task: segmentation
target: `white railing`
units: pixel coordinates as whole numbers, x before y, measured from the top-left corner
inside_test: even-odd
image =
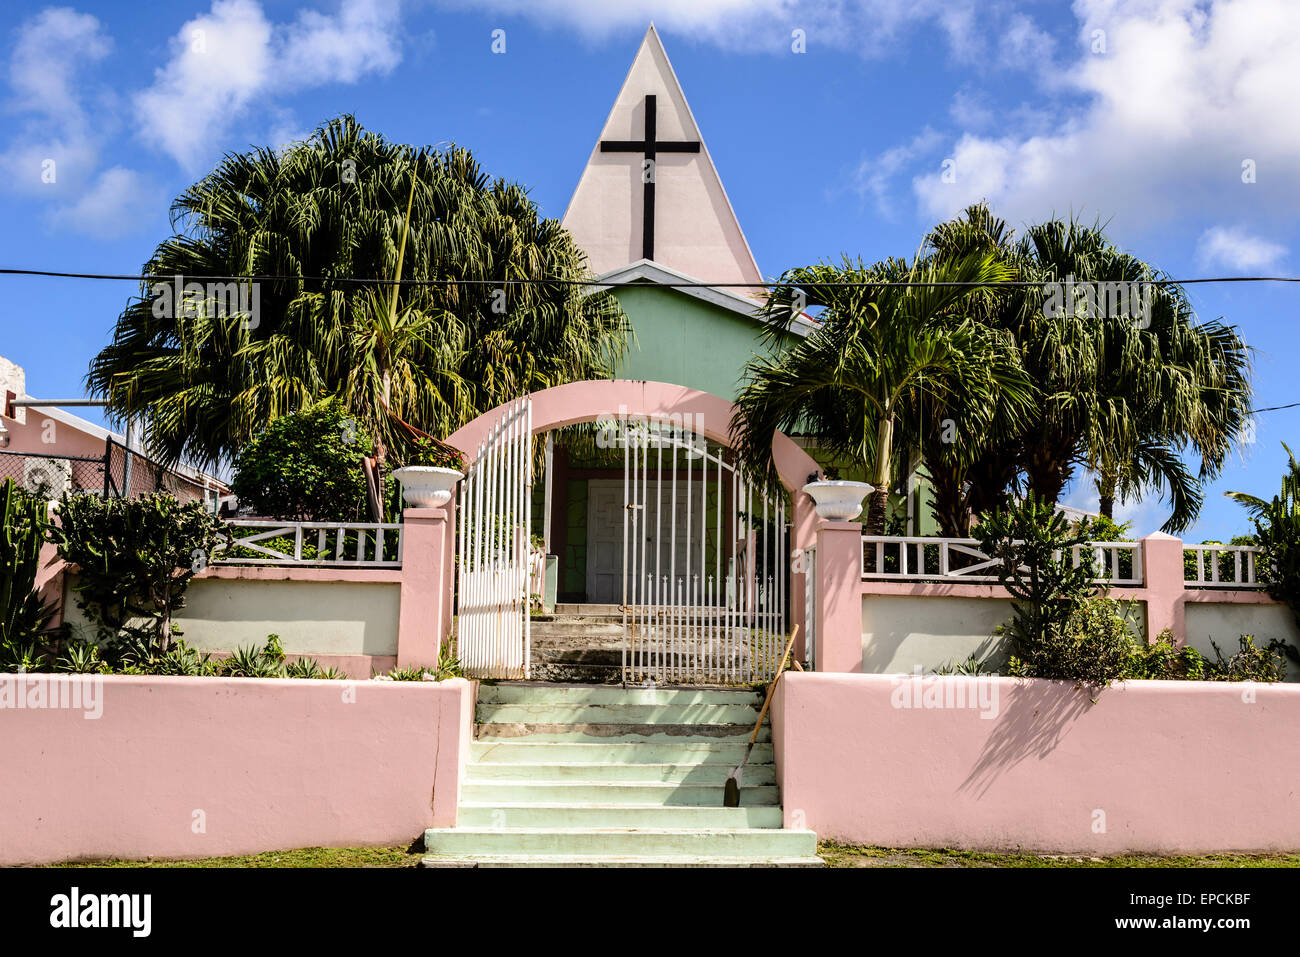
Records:
[[[1189,574],[1184,564],[1184,583],[1195,587],[1216,588],[1250,588],[1255,589],[1264,587],[1257,579],[1256,561],[1261,549],[1255,546],[1203,545],[1184,545],[1184,558],[1190,553],[1195,556],[1196,568],[1194,573]],[[1225,570],[1222,566],[1225,558],[1230,557],[1230,564]]]
[[[862,579],[867,580],[923,580],[997,582],[1000,561],[981,551],[977,540],[912,536],[864,536]],[[1141,542],[1097,542],[1073,547],[1074,564],[1078,566],[1083,550],[1092,550],[1097,583],[1120,586],[1139,586],[1143,582]],[[871,545],[875,545],[874,558],[869,560]]]
[[[227,522],[233,534],[214,556],[214,561],[225,564],[319,566],[400,567],[402,562],[402,528],[400,524],[370,523],[289,522],[238,519]],[[234,548],[254,553],[249,557],[229,554]],[[243,538],[237,530],[254,530]],[[289,539],[291,543],[281,543],[281,539]]]

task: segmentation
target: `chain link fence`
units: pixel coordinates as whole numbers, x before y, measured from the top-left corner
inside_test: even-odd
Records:
[[[51,499],[58,499],[64,494],[94,494],[106,497],[135,497],[166,491],[181,500],[205,498],[205,484],[163,466],[109,438],[102,457],[63,456],[0,450],[0,482],[9,477],[24,489]]]

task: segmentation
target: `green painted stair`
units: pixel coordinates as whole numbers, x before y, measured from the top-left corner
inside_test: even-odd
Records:
[[[756,692],[689,688],[655,689],[517,682],[479,687],[476,739],[461,796],[458,827],[426,830],[424,867],[497,866],[595,867],[600,866],[820,866],[814,832],[783,829],[769,727],[763,726],[741,780],[741,807],[723,807],[725,777],[741,760],[762,700]]]

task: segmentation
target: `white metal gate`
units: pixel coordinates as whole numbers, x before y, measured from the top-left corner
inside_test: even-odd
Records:
[[[511,402],[479,448],[460,486],[457,610],[457,653],[466,675],[488,678],[528,678],[530,670],[529,584],[532,481],[532,407],[529,398]]]
[[[770,680],[775,674],[786,628],[786,517],[783,499],[770,498],[753,489],[727,457],[724,449],[698,436],[683,437],[679,431],[642,429],[624,435],[623,675],[625,683],[748,683]]]

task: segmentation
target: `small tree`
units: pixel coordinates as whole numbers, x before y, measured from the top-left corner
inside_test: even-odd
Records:
[[[1013,598],[1013,617],[1004,630],[1009,642],[1011,674],[1105,684],[1124,675],[1135,644],[1117,603],[1099,596],[1091,550],[1082,548],[1076,564],[1074,549],[1090,542],[1085,525],[1073,525],[1047,501],[1033,497],[986,517],[973,533],[988,557],[999,559],[998,578]]]
[[[74,589],[80,595],[79,604],[97,623],[99,639],[114,656],[148,660],[167,653],[173,632],[173,614],[182,607],[189,580],[206,566],[217,545],[225,539],[224,525],[196,501],[183,505],[170,495],[158,494],[135,499],[101,498],[92,495],[64,496],[59,509],[60,526],[55,534],[62,556],[79,569]]]
[[[308,410],[278,417],[241,450],[236,460],[232,489],[242,503],[250,505],[257,514],[293,521],[358,520],[367,510],[367,485],[362,460],[372,447],[368,432],[333,400]]]
[[[1001,584],[1018,601],[1013,605],[1014,617],[1007,630],[1014,646],[1022,648],[1044,640],[1053,628],[1061,628],[1088,598],[1096,594],[1091,552],[1085,549],[1078,564],[1073,561],[1073,547],[1087,543],[1088,539],[1081,527],[1072,528],[1065,516],[1057,512],[1054,506],[1040,498],[1031,497],[986,517],[975,529],[973,535],[989,558],[999,560],[998,573]]]

